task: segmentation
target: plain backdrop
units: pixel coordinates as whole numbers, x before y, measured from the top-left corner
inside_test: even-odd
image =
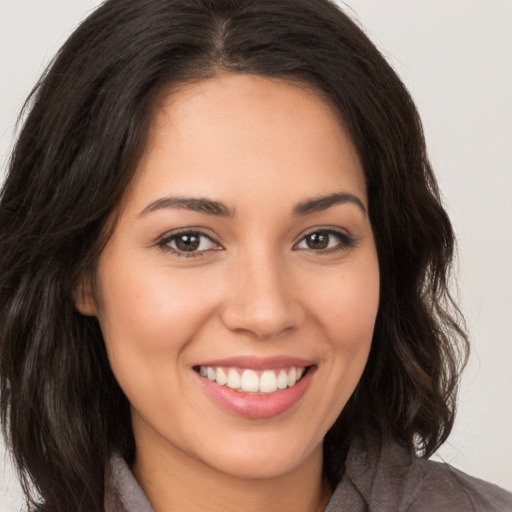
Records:
[[[450,439],[439,452],[439,457],[464,471],[512,490],[512,286],[512,1],[506,0],[347,0],[342,7],[358,20],[408,86],[423,118],[431,160],[437,172],[446,207],[451,215],[458,237],[458,299],[466,317],[472,340],[472,355],[462,383],[456,424]],[[16,117],[29,91],[56,51],[77,24],[100,2],[95,0],[0,0],[0,180],[13,142]],[[16,477],[0,442],[0,511],[12,512],[21,510],[22,500]]]

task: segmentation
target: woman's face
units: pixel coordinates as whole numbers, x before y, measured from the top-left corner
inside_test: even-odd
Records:
[[[320,458],[322,439],[355,389],[367,361],[379,299],[379,267],[369,216],[365,182],[358,153],[330,105],[311,92],[285,82],[235,73],[188,85],[168,95],[156,107],[147,147],[125,199],[117,225],[99,260],[96,293],[86,296],[78,309],[99,319],[113,372],[130,402],[138,453],[168,454],[233,475],[245,477],[271,477],[297,470],[314,457]]]

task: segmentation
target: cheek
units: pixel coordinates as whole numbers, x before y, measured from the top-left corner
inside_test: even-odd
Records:
[[[343,264],[334,273],[332,268],[328,269],[323,276],[321,272],[316,273],[315,285],[309,288],[309,308],[316,321],[319,337],[323,342],[318,345],[321,349],[319,371],[321,378],[322,391],[316,399],[316,409],[324,412],[318,416],[322,425],[320,430],[324,432],[330,428],[345,406],[360,380],[366,364],[370,350],[379,301],[379,272],[376,257],[365,261],[354,260]]]
[[[180,373],[175,370],[180,364],[182,354],[214,310],[214,291],[203,281],[198,273],[177,272],[163,266],[135,264],[133,260],[125,264],[120,258],[112,259],[117,265],[104,265],[100,277],[102,283],[101,304],[99,318],[112,370],[119,384],[131,402],[141,407],[162,407],[161,398],[167,396],[170,389],[181,389]]]
[[[175,350],[186,341],[190,333],[208,312],[208,302],[198,300],[200,296],[205,297],[203,282],[191,273],[186,276],[171,272],[165,268],[131,265],[129,270],[119,266],[105,271],[107,285],[103,289],[100,320],[107,343],[111,345],[119,343],[123,340],[139,345],[142,350]]]
[[[356,353],[362,350],[369,350],[379,303],[379,271],[376,257],[371,256],[368,260],[358,261],[342,266],[336,276],[327,272],[321,284],[317,275],[316,284],[310,294],[310,304],[314,304],[317,316],[333,347],[345,351],[352,351]]]

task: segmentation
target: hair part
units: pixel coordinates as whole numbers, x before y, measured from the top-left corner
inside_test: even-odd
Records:
[[[102,508],[105,464],[114,449],[132,461],[135,447],[131,429],[129,404],[111,372],[98,320],[80,315],[74,306],[77,283],[86,276],[94,276],[95,264],[115,224],[115,215],[143,152],[156,100],[165,88],[214,77],[218,72],[247,73],[292,81],[320,91],[337,110],[360,155],[368,188],[369,212],[377,247],[381,278],[381,300],[368,364],[355,392],[324,440],[324,470],[333,487],[341,476],[346,449],[354,432],[376,433],[386,442],[398,438],[430,456],[447,437],[453,425],[458,377],[466,358],[467,342],[462,319],[450,295],[448,281],[455,240],[427,157],[420,118],[404,85],[359,27],[328,0],[107,0],[83,22],[65,44],[31,94],[28,114],[13,153],[0,199],[0,409],[4,431],[33,510],[64,512]],[[31,484],[42,499],[31,498]]]

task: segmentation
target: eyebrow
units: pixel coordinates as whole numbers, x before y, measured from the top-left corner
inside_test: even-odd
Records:
[[[138,215],[140,217],[144,216],[156,210],[169,208],[182,209],[223,217],[234,217],[235,213],[234,209],[230,208],[222,202],[204,198],[199,198],[176,196],[168,196],[156,200],[144,208]],[[336,193],[326,196],[308,199],[297,204],[294,208],[292,213],[296,216],[303,216],[312,213],[325,210],[332,206],[340,204],[351,203],[355,205],[366,215],[367,211],[363,203],[356,195],[349,193]]]
[[[293,214],[299,216],[306,215],[311,213],[325,210],[334,205],[340,204],[351,203],[355,205],[367,216],[367,210],[363,203],[356,195],[349,193],[335,193],[330,195],[321,197],[308,199],[297,204],[293,210]]]
[[[221,202],[216,201],[204,198],[193,198],[174,196],[161,198],[151,203],[139,213],[138,217],[143,216],[156,210],[168,208],[183,209],[194,211],[211,215],[226,217],[234,217],[234,211]]]

